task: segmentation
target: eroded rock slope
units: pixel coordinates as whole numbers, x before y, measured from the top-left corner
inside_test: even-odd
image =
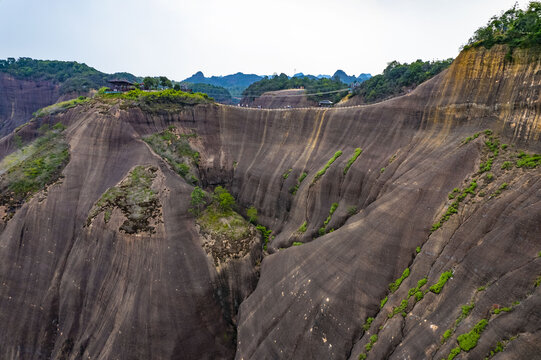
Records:
[[[405,96],[369,106],[335,109],[263,110],[214,105],[199,105],[161,113],[146,113],[138,108],[95,102],[38,120],[18,131],[26,142],[37,136],[41,122],[62,123],[71,158],[58,182],[48,186],[46,194],[32,196],[3,226],[0,241],[0,318],[5,329],[0,336],[0,349],[7,359],[214,358],[260,359],[303,358],[447,358],[452,351],[471,359],[487,356],[501,342],[500,358],[535,358],[541,351],[539,277],[541,273],[541,186],[540,167],[517,166],[517,162],[540,150],[541,64],[538,54],[516,50],[513,64],[505,61],[506,48],[489,50],[470,50],[461,54],[450,68]],[[207,255],[189,207],[192,187],[142,141],[143,137],[163,131],[170,125],[197,136],[199,182],[205,188],[223,185],[234,194],[242,212],[251,205],[258,209],[258,221],[274,232],[260,268],[254,252],[244,269],[221,275]],[[89,217],[109,188],[124,188],[128,178],[139,166],[152,172],[152,231],[122,232],[123,211],[112,209],[106,222],[105,208],[89,221]],[[239,290],[241,304],[232,305],[216,294],[222,289]],[[11,136],[0,142],[3,157],[16,149]],[[475,347],[466,346],[464,335],[474,330]],[[259,271],[259,281],[245,288],[239,273],[252,281]]]

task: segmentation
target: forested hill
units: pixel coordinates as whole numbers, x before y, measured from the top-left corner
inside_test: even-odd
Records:
[[[7,73],[19,79],[28,80],[45,80],[60,84],[60,93],[64,94],[72,92],[85,92],[91,89],[98,89],[103,86],[107,86],[107,80],[119,77],[132,81],[136,81],[137,77],[129,73],[125,73],[107,74],[99,71],[85,64],[72,61],[39,60],[23,57],[16,60],[15,58],[8,58],[5,60],[0,60],[0,72]]]
[[[299,89],[304,88],[309,99],[316,101],[326,99],[337,102],[348,93],[348,85],[341,81],[336,77],[330,79],[326,78],[315,79],[308,77],[297,77],[289,78],[285,73],[271,77],[266,77],[259,81],[252,84],[243,92],[243,96],[248,100],[252,100],[258,97],[264,93],[270,91],[289,89]],[[344,89],[346,91],[336,92],[332,92]],[[311,94],[319,94],[317,95],[309,95]]]
[[[393,61],[386,67],[382,74],[373,77],[363,82],[354,92],[354,96],[362,97],[358,102],[367,103],[372,103],[403,94],[427,80],[431,78],[450,66],[453,60],[452,58],[440,61],[433,61],[433,62],[418,60],[410,64]]]
[[[244,90],[253,83],[262,79],[263,77],[258,75],[252,74],[246,74],[239,72],[238,73],[224,76],[216,76],[206,77],[200,70],[196,73],[188,78],[182,81],[194,84],[208,84],[225,88],[234,96],[240,96],[243,91]]]
[[[479,28],[469,40],[465,48],[483,46],[489,49],[496,44],[505,44],[509,46],[510,52],[507,59],[511,61],[511,57],[514,48],[522,48],[541,47],[541,2],[537,1],[531,1],[525,11],[517,7],[517,4],[512,8],[502,13],[501,15],[492,17],[486,26]]]

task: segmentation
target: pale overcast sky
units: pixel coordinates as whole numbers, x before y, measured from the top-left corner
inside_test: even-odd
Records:
[[[269,1],[247,0],[151,0],[0,0],[0,58],[17,57],[79,61],[108,73],[126,71],[138,75],[165,75],[174,80],[181,80],[200,70],[207,75],[224,75],[238,72],[264,74],[302,72],[306,74],[332,74],[338,68],[355,75],[365,72],[379,74],[390,61],[410,62],[418,59],[429,60],[456,57],[460,46],[465,43],[477,28],[486,24],[490,17],[512,7],[516,0],[277,0]],[[518,1],[523,8],[528,1]]]

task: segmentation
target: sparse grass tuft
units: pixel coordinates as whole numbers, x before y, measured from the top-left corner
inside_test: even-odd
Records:
[[[460,347],[456,347],[452,349],[447,359],[448,360],[453,360],[461,351]]]
[[[188,182],[194,186],[199,182],[196,176],[197,172],[197,167],[199,160],[199,153],[191,148],[189,141],[190,138],[198,137],[195,133],[187,134],[180,134],[174,131],[174,127],[169,128],[160,133],[150,135],[142,138],[153,150],[170,164],[176,172],[184,178]]]
[[[397,290],[403,281],[408,277],[410,273],[410,269],[408,268],[406,268],[398,279],[388,285],[390,292],[393,293]]]
[[[312,185],[313,184],[321,177],[325,174],[327,170],[336,160],[336,159],[342,155],[342,151],[337,151],[333,156],[322,169],[317,172],[312,181]]]
[[[476,324],[470,332],[462,334],[457,337],[457,341],[461,350],[466,351],[466,352],[474,348],[477,344],[481,334],[484,330],[488,324],[488,322],[486,319],[482,319]]]
[[[516,161],[516,166],[519,168],[527,168],[531,169],[535,168],[541,164],[541,155],[539,154],[535,154],[529,155],[522,152],[517,156],[520,159]]]
[[[288,178],[290,173],[291,173],[292,169],[290,168],[291,169],[286,170],[282,176],[282,177],[284,180]]]
[[[360,155],[362,153],[362,149],[360,148],[356,148],[354,151],[354,153],[350,159],[348,161],[345,168],[343,172],[345,176],[346,175],[349,169]]]
[[[368,317],[366,320],[365,325],[364,323],[363,328],[366,332],[367,331],[369,330],[371,325],[374,320],[374,318],[372,317]]]
[[[90,99],[82,96],[78,97],[78,98],[57,103],[40,109],[33,113],[36,118],[43,117],[49,115],[53,115],[74,107],[80,104],[87,103]]]
[[[453,274],[452,271],[446,271],[440,275],[439,281],[435,284],[430,287],[429,290],[435,294],[439,294],[443,288],[448,279],[452,277]]]
[[[306,172],[303,172],[299,177],[297,181],[297,184],[289,189],[290,193],[293,195],[295,195],[299,188],[302,181],[306,178],[307,174]]]
[[[455,322],[455,326],[458,326],[471,312],[475,306],[475,305],[472,301],[472,303],[465,305],[464,304],[461,308],[462,311],[460,316],[459,316]]]
[[[60,176],[63,169],[69,161],[69,155],[68,146],[63,139],[62,132],[65,127],[59,123],[51,129],[47,126],[41,131],[43,135],[31,143],[22,147],[18,150],[7,156],[0,163],[0,202],[1,205],[6,205],[8,213],[5,215],[5,219],[9,219],[14,213],[17,207],[34,194],[57,180]]]

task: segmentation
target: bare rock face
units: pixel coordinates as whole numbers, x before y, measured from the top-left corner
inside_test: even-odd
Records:
[[[29,81],[17,79],[7,74],[0,72],[0,87],[1,91],[0,102],[0,136],[5,136],[19,126],[23,124],[32,118],[32,113],[39,109],[57,102],[60,97],[59,87],[51,82],[45,81]]]
[[[18,132],[26,142],[36,137],[40,122],[63,123],[70,156],[62,181],[50,186],[45,197],[33,197],[17,210],[0,234],[0,348],[6,359],[134,358],[138,359],[203,358],[274,359],[278,358],[379,359],[441,359],[455,353],[462,358],[483,358],[492,352],[505,358],[535,358],[541,352],[540,313],[541,240],[541,171],[531,154],[540,151],[540,57],[520,49],[513,63],[504,62],[506,48],[496,47],[489,51],[480,49],[463,52],[447,70],[405,96],[369,106],[329,109],[263,110],[214,105],[199,105],[161,114],[95,102],[34,122]],[[199,176],[202,187],[224,186],[235,196],[241,211],[253,205],[258,211],[259,222],[273,231],[267,252],[259,265],[263,250],[256,240],[238,258],[224,257],[224,267],[209,258],[193,215],[189,213],[191,187],[141,140],[170,126],[198,136]],[[147,219],[155,231],[120,231],[127,217],[123,200],[104,204],[86,227],[90,215],[109,188],[121,188],[135,168],[157,169],[150,185],[159,210]],[[4,157],[15,149],[11,135],[0,140],[0,153]]]

